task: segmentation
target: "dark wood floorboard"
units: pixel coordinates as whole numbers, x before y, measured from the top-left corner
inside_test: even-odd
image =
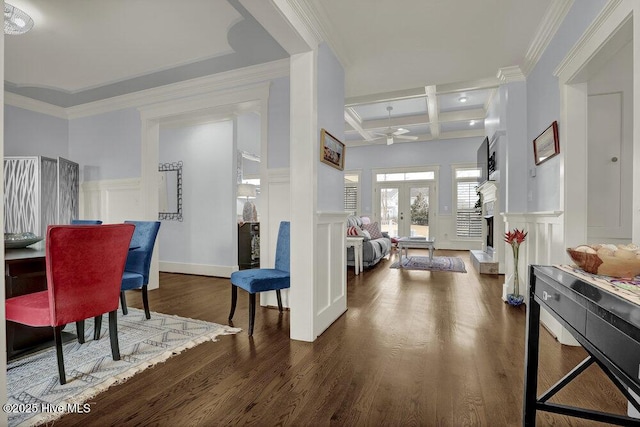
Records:
[[[240,289],[234,324],[245,331],[200,345],[143,372],[91,400],[91,414],[67,415],[55,422],[55,426],[142,426],[292,425],[505,426],[521,425],[524,353],[525,307],[512,308],[500,300],[504,276],[478,275],[473,268],[467,252],[437,251],[436,255],[461,256],[466,263],[467,274],[389,269],[396,255],[357,276],[348,269],[348,311],[312,344],[289,340],[289,312],[280,315],[277,310],[257,307],[254,337],[248,338],[248,296]],[[161,288],[149,292],[151,310],[226,324],[230,305],[229,279],[161,273]],[[625,414],[626,402],[598,367],[592,366],[552,401]],[[539,391],[544,391],[586,356],[581,348],[562,346],[544,329],[541,338]],[[539,414],[537,424],[553,426],[595,426],[603,424],[549,414]],[[128,291],[128,305],[141,308],[140,292]]]

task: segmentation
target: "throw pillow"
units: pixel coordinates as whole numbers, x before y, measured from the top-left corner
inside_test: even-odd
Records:
[[[364,237],[363,241],[367,241],[371,240],[371,236],[369,232],[366,230],[361,230],[362,232],[362,236]]]
[[[349,226],[347,229],[347,235],[350,236],[360,236],[362,235],[362,231],[359,227],[355,226]]]
[[[362,225],[363,229],[364,230],[368,231],[370,233],[371,239],[375,239],[384,237],[381,232],[379,226],[377,222],[375,222],[368,224],[364,224]]]

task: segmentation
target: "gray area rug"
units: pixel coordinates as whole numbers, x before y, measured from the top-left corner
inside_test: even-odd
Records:
[[[390,268],[414,270],[442,271],[447,272],[459,272],[466,273],[466,270],[464,262],[461,258],[457,257],[434,256],[431,262],[427,256],[412,256],[408,257],[402,257],[401,261],[397,261],[392,264]]]
[[[104,316],[100,340],[93,341],[93,320],[86,321],[85,344],[79,344],[75,338],[64,345],[64,358],[67,382],[64,386],[59,384],[55,346],[9,362],[7,368],[7,388],[8,402],[2,409],[8,413],[9,426],[34,425],[52,421],[69,412],[90,411],[90,405],[83,403],[114,385],[124,382],[136,374],[175,355],[206,341],[216,341],[217,336],[238,333],[240,329],[208,322],[152,312],[150,321],[144,318],[144,311],[129,307],[129,314],[125,316],[118,309],[118,333],[121,361],[112,361],[107,315]],[[69,325],[66,329],[75,331],[75,325]]]

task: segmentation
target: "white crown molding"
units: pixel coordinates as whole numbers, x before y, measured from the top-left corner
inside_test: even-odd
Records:
[[[600,13],[585,31],[582,36],[573,47],[554,71],[553,75],[556,77],[560,77],[567,70],[580,54],[586,51],[589,44],[592,43],[597,33],[604,25],[608,23],[609,19],[618,9],[624,2],[621,0],[609,0]]]
[[[257,83],[289,75],[289,58],[285,59],[233,70],[150,89],[68,108],[67,111],[70,119],[90,116],[126,108],[133,108],[177,98],[196,95],[205,92],[210,92]]]
[[[455,93],[460,92],[473,90],[494,88],[499,86],[501,82],[497,77],[489,77],[491,78],[486,78],[470,81],[436,85],[436,90],[437,94]]]
[[[295,29],[299,32],[303,30],[306,34],[302,35],[304,39],[311,42],[316,46],[323,41],[323,35],[315,15],[305,0],[276,0],[278,7],[282,10],[288,8],[286,11],[285,15]],[[298,23],[291,22],[292,14],[298,19]]]
[[[540,24],[534,37],[529,46],[522,69],[523,75],[528,76],[535,66],[550,43],[573,4],[574,0],[553,0],[546,12]]]
[[[159,87],[66,108],[64,108],[5,91],[5,103],[10,105],[64,119],[73,119],[91,116],[127,108],[136,108],[155,103],[196,95],[206,92],[219,91],[259,83],[289,75],[289,58],[286,59],[228,71]]]
[[[5,91],[4,94],[4,100],[5,104],[31,111],[63,119],[69,119],[65,108],[57,106],[20,95],[15,94],[11,92]]]
[[[497,74],[497,78],[503,83],[507,83],[523,81],[527,80],[519,66],[511,66],[509,67],[504,67],[499,69]]]
[[[350,65],[349,57],[343,43],[336,37],[333,35],[337,34],[331,20],[322,8],[316,8],[315,5],[305,0],[299,0],[298,3],[300,12],[307,17],[309,24],[315,31],[319,38],[327,43],[334,53],[343,67],[346,68]]]

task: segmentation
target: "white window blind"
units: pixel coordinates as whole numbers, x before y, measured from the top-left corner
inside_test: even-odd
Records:
[[[477,182],[473,181],[456,181],[457,204],[456,215],[456,235],[459,237],[482,237],[482,220],[481,211],[475,208],[478,197],[476,190]]]
[[[357,212],[358,206],[358,185],[345,185],[344,194],[344,207],[345,211],[353,212]]]

